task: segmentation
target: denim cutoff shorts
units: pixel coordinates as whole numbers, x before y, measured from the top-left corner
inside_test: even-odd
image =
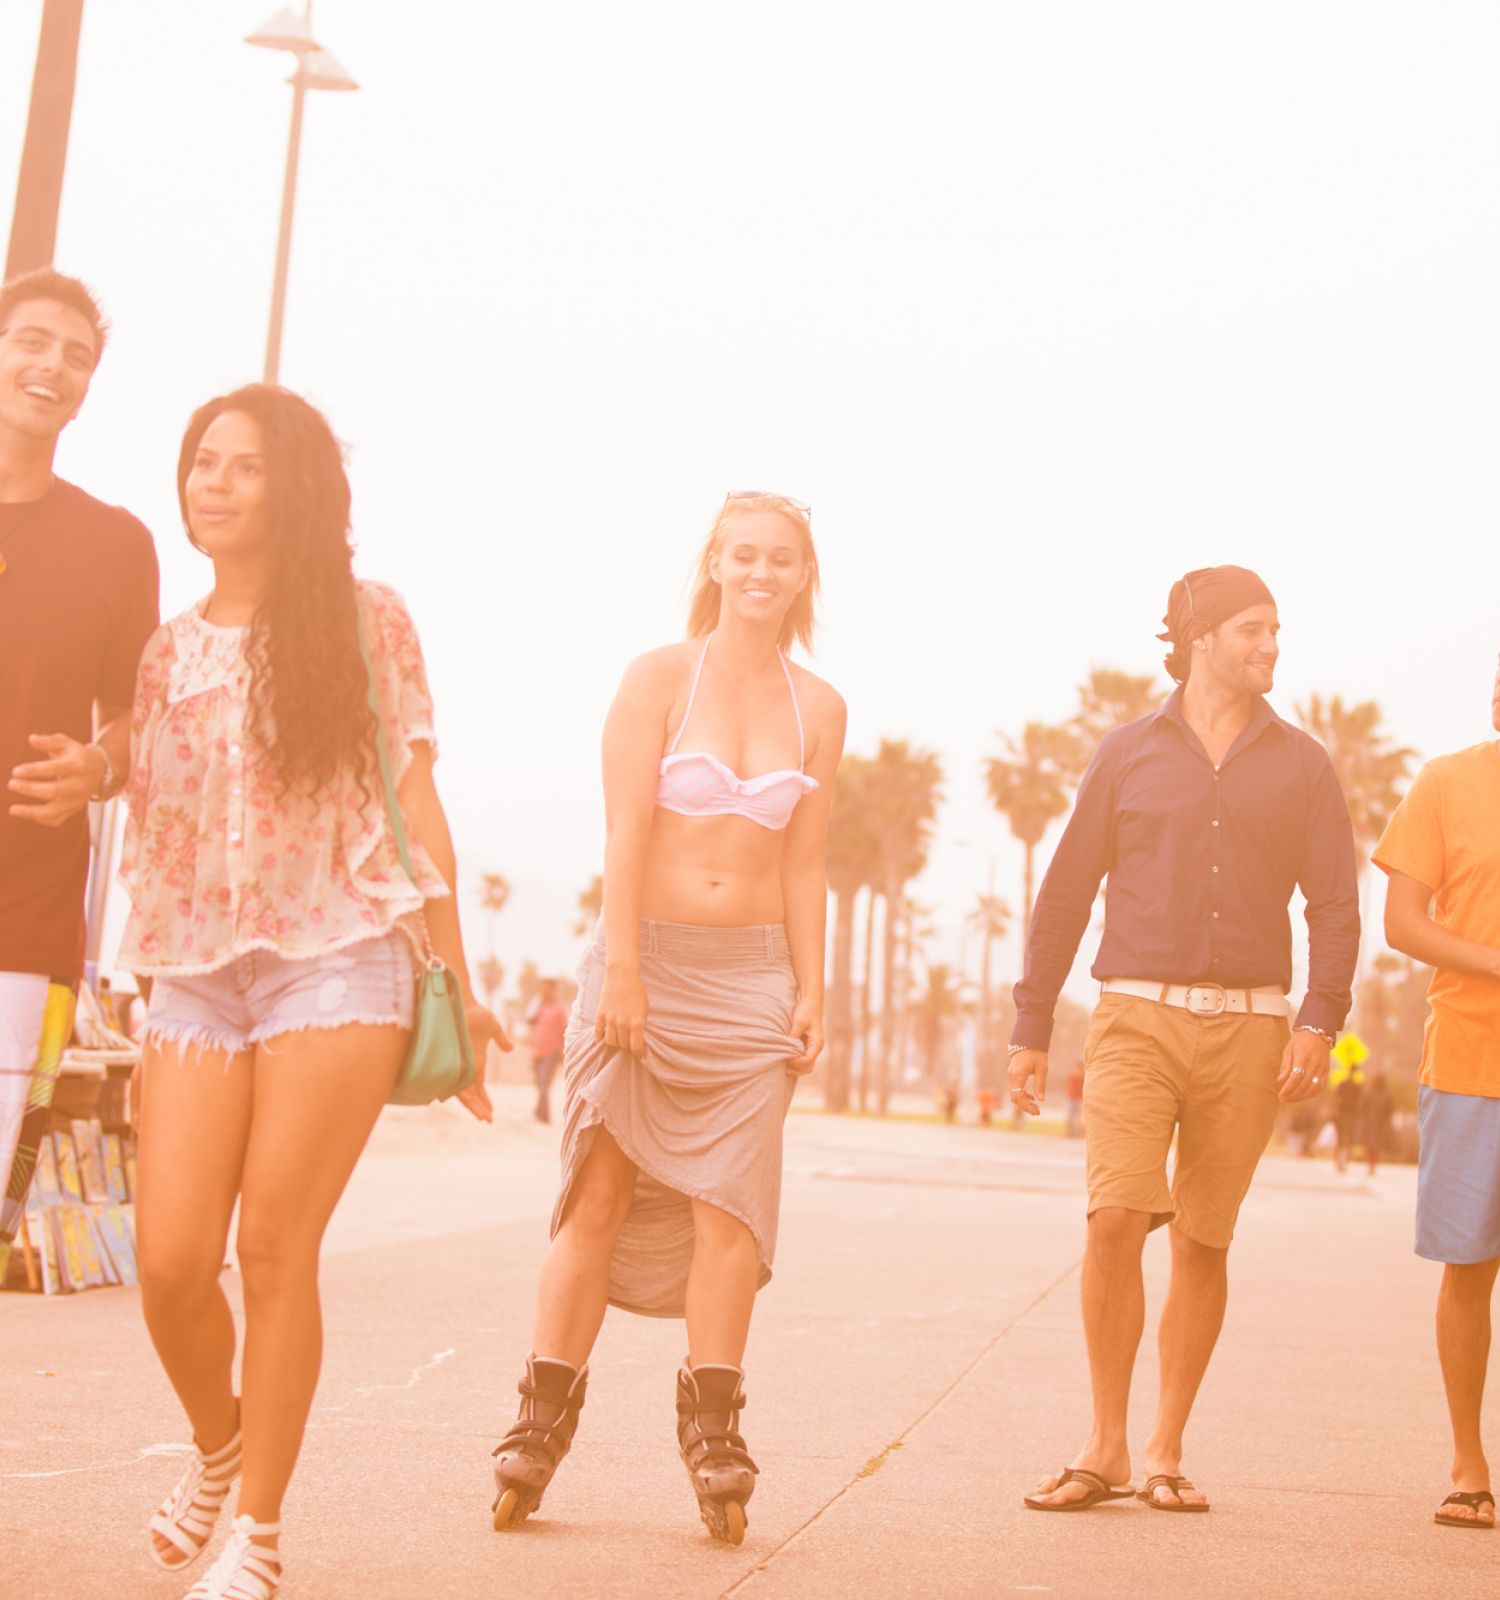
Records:
[[[270,951],[253,950],[204,975],[161,977],[153,983],[146,1025],[147,1039],[236,1053],[283,1034],[357,1024],[390,1024],[409,1029],[413,1019],[415,970],[411,941],[400,930],[315,956],[288,960]]]

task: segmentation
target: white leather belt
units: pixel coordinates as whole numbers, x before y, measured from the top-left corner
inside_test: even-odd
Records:
[[[1289,1015],[1291,1007],[1287,997],[1276,985],[1253,988],[1229,988],[1214,982],[1187,984],[1169,984],[1151,980],[1113,978],[1102,981],[1102,991],[1140,998],[1184,1009],[1195,1015],[1244,1014]]]

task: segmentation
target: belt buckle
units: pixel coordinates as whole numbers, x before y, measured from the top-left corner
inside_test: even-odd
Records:
[[[1224,1013],[1227,1008],[1227,992],[1223,986],[1217,983],[1199,983],[1186,985],[1186,1009],[1191,1013],[1197,1015],[1216,1016]],[[1207,996],[1207,1003],[1200,1003],[1199,996]]]

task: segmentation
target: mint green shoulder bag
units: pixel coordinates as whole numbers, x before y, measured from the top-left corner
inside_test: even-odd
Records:
[[[407,1052],[388,1103],[404,1105],[422,1105],[457,1094],[475,1081],[475,1062],[459,979],[432,947],[424,912],[418,912],[422,961],[416,981],[412,1030]],[[404,869],[413,884],[417,883],[383,729],[382,714],[362,622],[359,626],[359,641],[368,676],[368,701],[375,720],[376,744],[387,809]]]

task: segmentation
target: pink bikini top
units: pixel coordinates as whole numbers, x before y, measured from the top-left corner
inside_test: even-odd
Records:
[[[683,719],[667,753],[661,760],[656,805],[686,816],[739,815],[775,832],[786,828],[800,799],[820,786],[817,780],[800,770],[805,760],[805,738],[796,693],[785,657],[778,652],[791,697],[799,741],[799,768],[775,771],[744,780],[722,761],[708,752],[676,752],[690,718],[712,635],[708,636],[699,658]]]

